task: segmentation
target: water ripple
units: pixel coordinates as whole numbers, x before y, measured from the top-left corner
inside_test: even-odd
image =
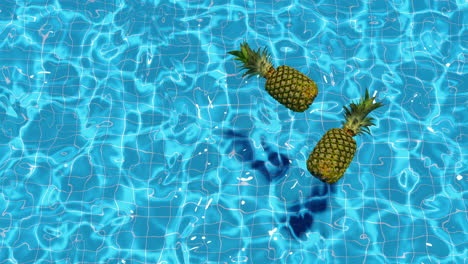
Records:
[[[1,2],[0,8],[0,161],[2,193],[0,197],[0,259],[30,264],[39,260],[98,263],[284,263],[328,263],[346,260],[354,263],[433,262],[460,263],[466,253],[465,244],[466,227],[460,224],[466,217],[465,195],[467,172],[463,147],[466,140],[466,48],[463,4],[452,1],[370,1],[347,1],[337,5],[328,1],[253,1],[242,3],[230,1],[97,1]],[[366,87],[377,92],[377,99],[387,105],[373,114],[377,121],[372,136],[357,137],[358,151],[344,178],[335,186],[324,185],[309,175],[305,166],[305,159],[326,130],[341,125],[343,105],[359,98]],[[255,48],[266,46],[271,52],[275,66],[285,64],[296,68],[317,81],[320,91],[310,110],[303,113],[292,113],[268,95],[262,78],[243,79],[229,51],[235,50],[244,39]]]

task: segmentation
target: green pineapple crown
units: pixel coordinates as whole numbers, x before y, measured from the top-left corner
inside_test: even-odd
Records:
[[[246,76],[250,77],[256,75],[258,75],[265,78],[267,74],[273,66],[270,54],[266,48],[260,49],[260,48],[256,51],[252,50],[248,44],[245,41],[240,45],[241,49],[239,50],[229,52],[229,54],[236,56],[236,60],[240,61],[242,63],[241,68],[248,71],[243,74],[243,77]]]
[[[349,108],[345,106],[344,111],[345,122],[343,122],[343,129],[349,133],[353,136],[365,133],[371,134],[369,127],[374,125],[374,118],[370,117],[367,117],[368,114],[379,107],[384,106],[380,102],[374,103],[375,97],[370,97],[367,88],[366,90],[365,97],[360,99],[359,103],[350,103]]]

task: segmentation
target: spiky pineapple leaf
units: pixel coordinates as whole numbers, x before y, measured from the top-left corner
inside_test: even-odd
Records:
[[[366,117],[369,113],[378,108],[383,106],[383,104],[379,102],[374,102],[375,98],[370,96],[367,88],[364,97],[360,99],[360,101],[355,103],[355,102],[350,103],[349,107],[344,106],[344,116],[345,120],[343,123],[343,127],[353,132],[354,135],[362,134],[363,133],[371,134],[369,127],[375,125],[374,121],[375,119],[371,117]]]
[[[233,51],[227,52],[235,57],[234,59],[241,62],[240,68],[243,70],[248,70],[243,74],[243,78],[244,76],[250,77],[256,75],[261,75],[263,78],[272,66],[273,68],[271,56],[266,48],[260,49],[260,48],[255,51],[251,49],[247,42],[244,41],[240,46],[240,50]]]

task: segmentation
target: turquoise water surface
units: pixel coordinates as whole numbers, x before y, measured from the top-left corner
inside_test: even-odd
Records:
[[[243,1],[27,0],[23,1],[3,0],[0,4],[0,255],[0,263],[207,263],[304,263],[466,263],[468,259],[468,213],[467,124],[468,74],[467,63],[468,4],[465,0],[361,1]],[[377,120],[371,135],[356,136],[357,153],[343,178],[334,185],[327,185],[310,175],[306,167],[307,157],[326,130],[341,126],[344,105],[360,98],[367,87],[385,106],[370,114]],[[276,66],[286,64],[306,74],[318,84],[319,93],[309,110],[303,113],[292,112],[270,97],[264,89],[265,79],[259,78],[245,79],[228,51],[236,50],[244,39],[254,48],[268,47]]]

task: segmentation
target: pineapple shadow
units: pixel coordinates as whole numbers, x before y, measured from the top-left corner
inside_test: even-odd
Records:
[[[328,205],[329,195],[335,193],[336,193],[336,186],[323,183],[313,186],[311,191],[311,195],[307,197],[305,202],[299,202],[288,209],[288,215],[287,226],[289,227],[289,231],[293,237],[299,240],[307,240],[306,233],[312,230],[313,225],[314,221],[314,215],[316,215],[327,211]]]
[[[257,160],[252,162],[252,167],[253,169],[261,172],[270,183],[278,181],[286,174],[289,168],[289,158],[284,154],[277,152],[271,151],[271,148],[266,145],[262,142],[263,148],[264,146],[265,151],[268,155],[267,162],[261,160]],[[274,165],[269,167],[269,164]]]
[[[232,138],[232,149],[242,158],[243,162],[250,163],[251,168],[265,177],[265,180],[271,183],[279,180],[286,174],[289,168],[289,158],[285,154],[274,151],[262,138],[261,143],[262,148],[260,153],[257,154],[251,143],[250,137],[245,134],[231,130],[228,130],[225,134],[226,137]]]
[[[224,133],[224,137],[232,139],[231,147],[240,157],[243,162],[250,163],[253,170],[257,171],[264,176],[264,180],[271,184],[279,184],[286,174],[289,169],[290,165],[289,159],[287,155],[275,151],[263,140],[261,141],[262,149],[259,149],[260,154],[257,154],[254,147],[252,146],[250,137],[246,134],[232,130],[228,130]],[[287,217],[281,222],[285,223],[288,231],[292,237],[298,240],[307,240],[306,233],[313,228],[314,216],[327,211],[329,196],[331,194],[336,193],[336,186],[332,184],[328,184],[312,178],[313,184],[309,195],[300,201],[298,201],[288,208],[287,213]],[[260,181],[258,185],[264,185]]]

